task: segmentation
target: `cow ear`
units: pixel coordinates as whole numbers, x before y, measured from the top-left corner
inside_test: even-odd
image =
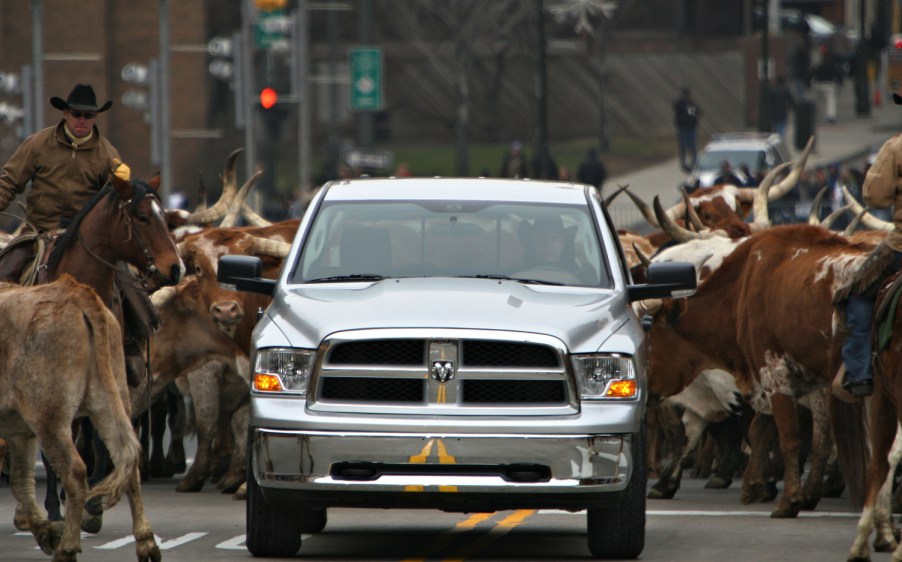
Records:
[[[688,309],[688,299],[682,298],[671,300],[666,317],[667,324],[673,326],[677,324],[682,316],[685,314]]]

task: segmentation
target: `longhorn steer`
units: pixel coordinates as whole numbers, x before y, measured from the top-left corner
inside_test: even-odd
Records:
[[[803,504],[800,480],[797,399],[829,385],[840,361],[838,337],[833,328],[832,293],[873,248],[868,244],[855,244],[818,226],[782,226],[761,232],[741,243],[688,300],[666,301],[655,310],[651,333],[652,341],[650,391],[664,397],[677,394],[705,369],[723,369],[736,375],[738,389],[760,411],[768,406],[759,402],[766,397],[777,425],[784,462],[784,492],[772,517],[795,517]],[[849,433],[860,429],[860,407],[833,402],[835,413],[852,419],[834,423],[844,467],[860,455],[861,438],[848,440]],[[762,471],[750,462],[745,475],[744,494],[764,495],[764,483],[752,476]],[[860,499],[860,483],[846,470],[853,498]],[[654,376],[661,370],[670,371],[671,377]]]
[[[42,550],[56,561],[74,561],[80,550],[80,524],[85,503],[88,499],[106,497],[106,509],[116,504],[123,492],[129,496],[138,561],[160,560],[160,553],[141,501],[139,472],[140,446],[131,426],[122,339],[117,320],[92,289],[78,283],[66,275],[54,283],[29,287],[6,285],[0,290],[0,323],[18,328],[5,331],[0,341],[0,435],[7,439],[11,450],[10,485],[19,504],[17,519],[32,532]],[[73,419],[82,416],[89,417],[109,450],[115,465],[113,472],[89,491],[85,465],[76,450],[71,431]],[[66,517],[64,523],[47,521],[35,500],[34,465],[38,440],[54,471],[62,478],[66,493]]]

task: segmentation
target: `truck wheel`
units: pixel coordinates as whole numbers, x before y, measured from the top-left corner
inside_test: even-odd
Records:
[[[249,451],[248,458],[248,467],[246,513],[246,548],[255,557],[293,557],[301,547],[301,521],[296,515],[296,511],[289,507],[267,504],[253,474],[251,467],[251,455]],[[325,511],[323,510],[323,524],[325,524]]]
[[[644,548],[646,516],[647,453],[646,446],[645,425],[643,421],[641,431],[633,436],[632,449],[634,465],[630,480],[617,504],[600,508],[591,508],[587,510],[588,547],[593,557],[599,559],[636,559]]]
[[[294,512],[300,524],[301,533],[314,534],[321,532],[325,527],[327,523],[327,510],[324,508],[304,508]]]

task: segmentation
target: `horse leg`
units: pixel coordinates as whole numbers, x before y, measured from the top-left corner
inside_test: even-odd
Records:
[[[90,431],[94,463],[93,471],[89,479],[89,484],[93,485],[102,480],[110,472],[112,463],[109,451],[90,421],[86,420],[84,427]],[[99,497],[87,501],[82,521],[82,530],[89,533],[96,534],[102,529],[102,522],[103,508]]]
[[[149,464],[150,473],[151,477],[170,478],[175,474],[165,466],[164,443],[166,427],[167,407],[165,394],[159,397],[151,406],[151,424],[150,428],[151,442],[151,452]]]
[[[892,485],[893,476],[890,470],[891,457],[896,459],[900,455],[897,429],[898,423],[890,425],[884,421],[892,417],[898,417],[890,396],[877,388],[870,402],[870,437],[871,455],[866,474],[867,487],[862,512],[857,525],[856,535],[850,548],[848,561],[870,560],[868,541],[872,529],[877,529],[876,548],[878,543],[884,548],[896,545],[892,532],[891,514],[888,509],[888,499]]]
[[[41,428],[39,436],[43,449],[50,464],[59,476],[66,491],[66,515],[61,539],[54,551],[54,562],[75,561],[81,549],[80,537],[82,513],[85,506],[88,487],[86,467],[73,443],[70,427],[65,426],[55,428],[49,427]]]

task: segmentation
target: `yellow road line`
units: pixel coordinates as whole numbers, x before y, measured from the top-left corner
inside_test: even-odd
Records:
[[[504,536],[527,519],[536,513],[536,510],[518,510],[513,513],[501,521],[490,531],[482,536],[477,540],[465,546],[456,552],[454,558],[446,558],[441,562],[462,562],[468,557],[484,548]]]
[[[443,532],[433,541],[422,549],[413,557],[405,559],[401,562],[424,562],[432,555],[444,549],[457,537],[464,533],[471,532],[481,523],[493,517],[495,513],[477,513],[458,523],[453,528]]]

